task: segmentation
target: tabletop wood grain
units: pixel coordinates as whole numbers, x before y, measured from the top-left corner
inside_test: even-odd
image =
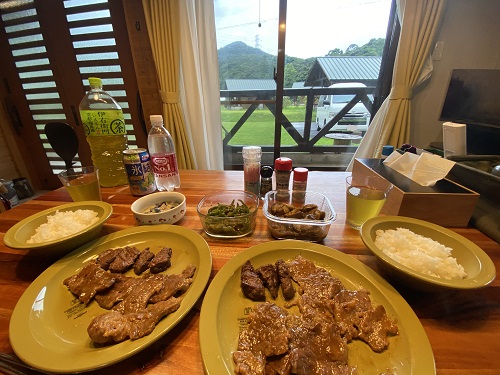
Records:
[[[396,288],[415,312],[424,328],[433,349],[438,375],[462,375],[466,374],[485,375],[500,374],[500,281],[498,277],[492,284],[479,290],[428,294],[414,292],[392,282]],[[9,342],[9,322],[13,309],[24,291],[53,261],[30,255],[22,251],[6,247],[3,243],[3,236],[10,227],[19,221],[42,210],[72,201],[62,187],[0,214],[0,298],[0,352],[14,354]],[[175,328],[142,352],[117,364],[89,373],[100,374],[158,374],[195,375],[204,373],[199,343],[198,328],[200,316],[199,309],[194,308]],[[233,256],[250,247],[273,239],[268,232],[265,217],[259,209],[256,231],[250,236],[233,240],[220,240],[209,237],[203,231],[196,212],[196,205],[208,191],[223,189],[243,189],[243,173],[239,171],[181,171],[181,188],[177,189],[187,197],[187,214],[178,224],[199,233],[209,244],[213,259],[213,277]],[[349,174],[342,172],[309,172],[308,190],[320,192],[328,196],[337,213],[337,218],[322,244],[356,258],[384,276],[375,258],[364,245],[357,231],[345,225],[345,177]],[[103,200],[113,205],[113,214],[102,229],[101,236],[136,225],[129,206],[137,198],[131,195],[127,185],[114,188],[102,188]],[[498,243],[474,228],[450,228],[477,244],[490,256],[498,271],[500,268],[500,247]]]

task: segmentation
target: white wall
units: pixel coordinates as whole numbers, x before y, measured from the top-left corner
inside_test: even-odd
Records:
[[[452,70],[457,69],[500,69],[500,0],[448,0],[447,7],[437,39],[444,42],[444,48],[441,60],[433,61],[434,67],[432,77],[419,88],[415,90],[411,108],[411,124],[410,143],[418,147],[427,148],[430,142],[437,141],[442,142],[442,123],[439,118]]]

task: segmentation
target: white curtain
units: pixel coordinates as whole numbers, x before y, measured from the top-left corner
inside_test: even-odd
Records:
[[[213,1],[199,0],[180,0],[180,33],[181,67],[180,100],[184,111],[186,127],[192,146],[195,169],[208,170],[223,170],[223,153],[220,108],[220,91],[214,8]]]
[[[355,158],[369,158],[380,157],[382,146],[387,145],[392,145],[396,148],[409,141],[410,129],[410,106],[413,88],[419,85],[431,76],[432,68],[431,53],[438,27],[444,11],[446,0],[397,0],[397,6],[399,18],[401,25],[401,34],[396,57],[393,75],[391,92],[374,117],[360,145],[354,155],[347,169],[348,171],[352,170],[353,163]]]

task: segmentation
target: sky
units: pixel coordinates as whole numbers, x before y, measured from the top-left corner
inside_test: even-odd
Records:
[[[332,49],[338,48],[344,51],[352,44],[363,45],[373,38],[385,38],[389,13],[392,0],[287,0],[287,22],[285,52],[288,56],[304,58],[325,56]],[[256,47],[273,55],[277,55],[278,34],[279,0],[214,0],[218,49],[235,41],[241,41],[252,47]]]

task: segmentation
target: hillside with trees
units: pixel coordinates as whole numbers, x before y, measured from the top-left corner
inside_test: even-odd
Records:
[[[221,89],[226,89],[225,82],[226,79],[272,79],[277,62],[276,63],[277,56],[269,54],[257,48],[251,47],[242,42],[234,42],[223,47],[218,50],[219,74]],[[313,57],[305,59],[289,56],[285,56],[285,66],[284,87],[291,87],[294,82],[301,82],[305,80],[316,58]],[[358,46],[355,44],[350,45],[345,52],[337,48],[330,50],[326,56],[382,56],[385,39],[379,38],[377,39],[372,39],[366,44],[362,46]]]

